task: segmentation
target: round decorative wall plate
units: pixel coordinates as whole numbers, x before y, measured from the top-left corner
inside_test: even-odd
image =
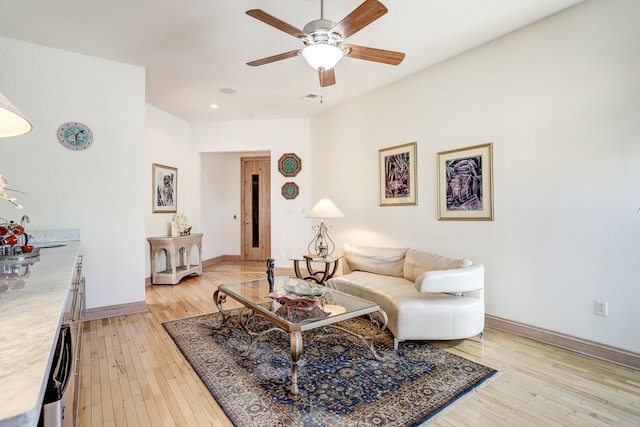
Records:
[[[61,125],[58,129],[57,135],[59,141],[64,147],[74,151],[84,150],[90,147],[93,142],[93,134],[91,130],[87,125],[77,122],[68,122]]]
[[[294,199],[298,196],[299,192],[299,188],[296,183],[290,182],[286,182],[282,187],[282,194],[285,199],[290,200]]]
[[[283,176],[288,177],[294,177],[300,172],[301,168],[301,159],[294,153],[284,153],[278,161],[278,169]]]

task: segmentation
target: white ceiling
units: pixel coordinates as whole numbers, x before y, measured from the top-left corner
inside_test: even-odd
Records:
[[[207,121],[308,116],[369,92],[578,3],[583,0],[382,0],[389,12],[348,39],[349,43],[378,48],[406,52],[406,58],[398,67],[350,58],[343,58],[335,68],[336,84],[321,90],[316,71],[310,68],[301,56],[258,67],[248,67],[245,62],[300,48],[303,44],[295,38],[245,14],[246,10],[258,8],[300,29],[308,22],[320,18],[320,0],[0,0],[0,35],[75,52],[146,67],[146,102],[192,123]],[[364,0],[325,0],[325,18],[338,22]],[[324,102],[298,100],[306,94],[323,95]],[[235,89],[235,95],[221,92],[222,88]],[[208,107],[213,103],[221,105],[216,111]]]

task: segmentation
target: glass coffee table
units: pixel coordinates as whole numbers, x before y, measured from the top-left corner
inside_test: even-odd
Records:
[[[266,295],[270,294],[268,279],[261,279],[220,285],[213,295],[214,302],[223,316],[221,328],[232,316],[222,308],[228,297],[240,302],[248,310],[241,310],[237,319],[250,336],[251,342],[243,355],[248,355],[258,339],[265,334],[274,331],[289,332],[292,367],[290,396],[295,396],[299,393],[297,382],[297,365],[303,351],[303,332],[322,327],[336,328],[361,339],[368,347],[376,360],[383,360],[374,349],[375,338],[386,329],[388,319],[386,314],[376,303],[331,289],[321,287],[311,288],[310,294],[324,292],[322,298],[315,296],[310,298],[302,296],[297,297],[285,291],[285,287],[299,289],[301,280],[282,276],[274,277],[274,291],[283,296],[292,297],[293,301],[281,298],[274,299]],[[368,314],[372,322],[377,328],[377,333],[370,337],[366,337],[335,324],[337,322]],[[258,332],[252,331],[251,322],[255,315],[261,316],[273,324],[272,328]],[[297,303],[306,308],[293,307],[289,305]]]

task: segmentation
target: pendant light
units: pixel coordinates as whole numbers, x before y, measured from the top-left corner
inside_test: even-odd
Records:
[[[30,132],[33,127],[30,121],[26,117],[5,95],[0,92],[0,137],[8,137],[21,135]]]

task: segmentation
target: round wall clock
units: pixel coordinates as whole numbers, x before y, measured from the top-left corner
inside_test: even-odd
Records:
[[[76,151],[84,150],[90,147],[93,142],[93,133],[89,127],[79,122],[68,122],[61,125],[58,129],[57,135],[60,143],[65,147],[71,150]]]

